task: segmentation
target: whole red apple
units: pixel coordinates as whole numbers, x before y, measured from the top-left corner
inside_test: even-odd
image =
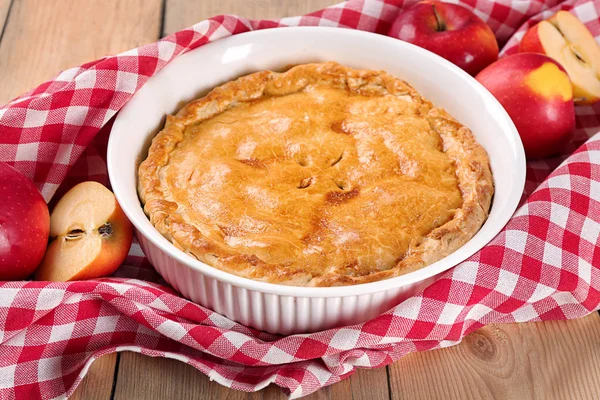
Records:
[[[413,5],[401,13],[394,22],[389,30],[388,35],[414,44],[433,52],[458,66],[473,76],[490,64],[498,59],[498,45],[494,33],[486,23],[469,10],[459,5],[444,3],[437,1],[423,1]]]
[[[477,75],[476,79],[486,87],[501,103],[513,121],[519,133],[525,149],[526,154],[529,159],[544,158],[559,152],[570,139],[575,128],[575,114],[572,85],[567,74],[560,64],[545,55],[532,53],[519,53],[502,59],[489,66]]]
[[[0,203],[0,280],[22,280],[31,275],[43,258],[48,241],[50,221],[48,208],[42,196],[32,182],[20,172],[5,163],[0,162],[0,192],[2,196]]]

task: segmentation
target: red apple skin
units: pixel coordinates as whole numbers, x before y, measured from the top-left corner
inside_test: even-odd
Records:
[[[539,38],[538,30],[539,24],[536,24],[535,26],[529,29],[523,37],[518,47],[518,52],[525,53],[523,52],[538,53],[545,54],[545,51]]]
[[[571,138],[575,128],[575,113],[572,89],[566,72],[561,65],[545,55],[530,53],[520,53],[504,58],[489,66],[476,76],[477,80],[490,91],[503,106],[513,121],[520,135],[528,159],[535,159],[544,158],[558,153]],[[535,91],[529,82],[534,72],[539,72],[542,66],[550,75],[536,81],[540,86]],[[558,88],[557,82],[561,83]]]
[[[401,13],[393,23],[387,35],[412,43],[426,49],[444,58],[458,66],[473,76],[498,59],[499,48],[494,33],[486,23],[469,10],[459,5],[444,3],[437,1],[422,1],[410,7]],[[444,31],[439,29],[438,17],[445,27]]]
[[[7,164],[0,162],[0,192],[2,196],[0,203],[0,280],[23,280],[32,274],[43,258],[48,242],[50,219],[48,208],[42,196],[32,182],[20,172]]]

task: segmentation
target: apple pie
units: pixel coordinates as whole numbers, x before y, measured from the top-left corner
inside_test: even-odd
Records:
[[[182,108],[175,116],[168,116],[163,130],[154,137],[147,157],[139,167],[139,195],[151,224],[180,250],[213,267],[239,276],[273,283],[302,286],[352,285],[389,278],[419,269],[445,257],[466,243],[479,229],[487,217],[494,188],[487,153],[476,141],[470,131],[446,112],[434,106],[407,83],[382,71],[351,69],[333,62],[298,65],[284,72],[260,71],[224,84]]]

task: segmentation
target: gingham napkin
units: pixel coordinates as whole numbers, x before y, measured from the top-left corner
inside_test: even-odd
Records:
[[[571,157],[529,163],[526,192],[529,196],[502,233],[480,252],[450,271],[418,295],[411,297],[390,311],[366,323],[312,334],[281,337],[252,330],[178,296],[162,282],[135,243],[128,258],[113,278],[70,283],[23,282],[0,282],[0,399],[53,398],[71,394],[93,361],[105,353],[126,350],[173,358],[189,363],[221,384],[240,390],[256,391],[274,382],[293,397],[302,396],[349,376],[356,367],[379,368],[408,353],[456,344],[469,332],[490,323],[579,318],[600,307],[600,136],[586,140],[600,129],[600,106],[577,109],[577,133],[569,152],[585,142]],[[0,159],[17,167],[37,183],[47,201],[79,180],[94,179],[108,184],[104,159],[111,118],[150,77],[176,56],[210,41],[249,30],[281,26],[309,25],[334,26],[385,33],[400,9],[410,2],[354,0],[303,16],[273,21],[251,21],[231,15],[212,18],[151,44],[64,71],[55,78],[0,108]],[[593,34],[600,37],[600,4],[588,1],[465,0],[460,3],[472,9],[493,27],[506,54],[512,52],[529,25],[561,9],[570,10],[589,27]]]

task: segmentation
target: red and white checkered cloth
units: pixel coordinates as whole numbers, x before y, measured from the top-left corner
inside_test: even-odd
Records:
[[[189,363],[223,385],[251,392],[274,383],[296,398],[347,377],[358,367],[372,368],[384,366],[411,352],[455,345],[468,333],[487,324],[583,317],[600,305],[600,136],[587,140],[600,129],[600,106],[577,109],[577,135],[567,153],[579,147],[572,156],[528,163],[527,200],[504,229],[488,246],[447,273],[418,295],[411,297],[390,311],[366,323],[312,334],[281,337],[252,330],[184,299],[168,288],[145,259],[138,245],[134,243],[127,261],[112,278],[69,283],[25,282],[0,282],[0,399],[53,398],[71,394],[95,358],[114,351],[131,350],[154,356],[170,357]],[[70,69],[0,108],[0,160],[12,164],[36,182],[47,201],[79,180],[95,179],[108,184],[104,159],[111,118],[151,76],[180,54],[214,40],[245,31],[277,26],[308,25],[334,26],[385,33],[400,9],[413,1],[350,1],[304,16],[272,21],[251,21],[231,15],[216,17],[171,35],[158,42]],[[592,1],[457,0],[487,21],[497,34],[505,54],[512,53],[527,27],[561,9],[568,9],[584,22],[596,37],[600,37],[600,4]]]

